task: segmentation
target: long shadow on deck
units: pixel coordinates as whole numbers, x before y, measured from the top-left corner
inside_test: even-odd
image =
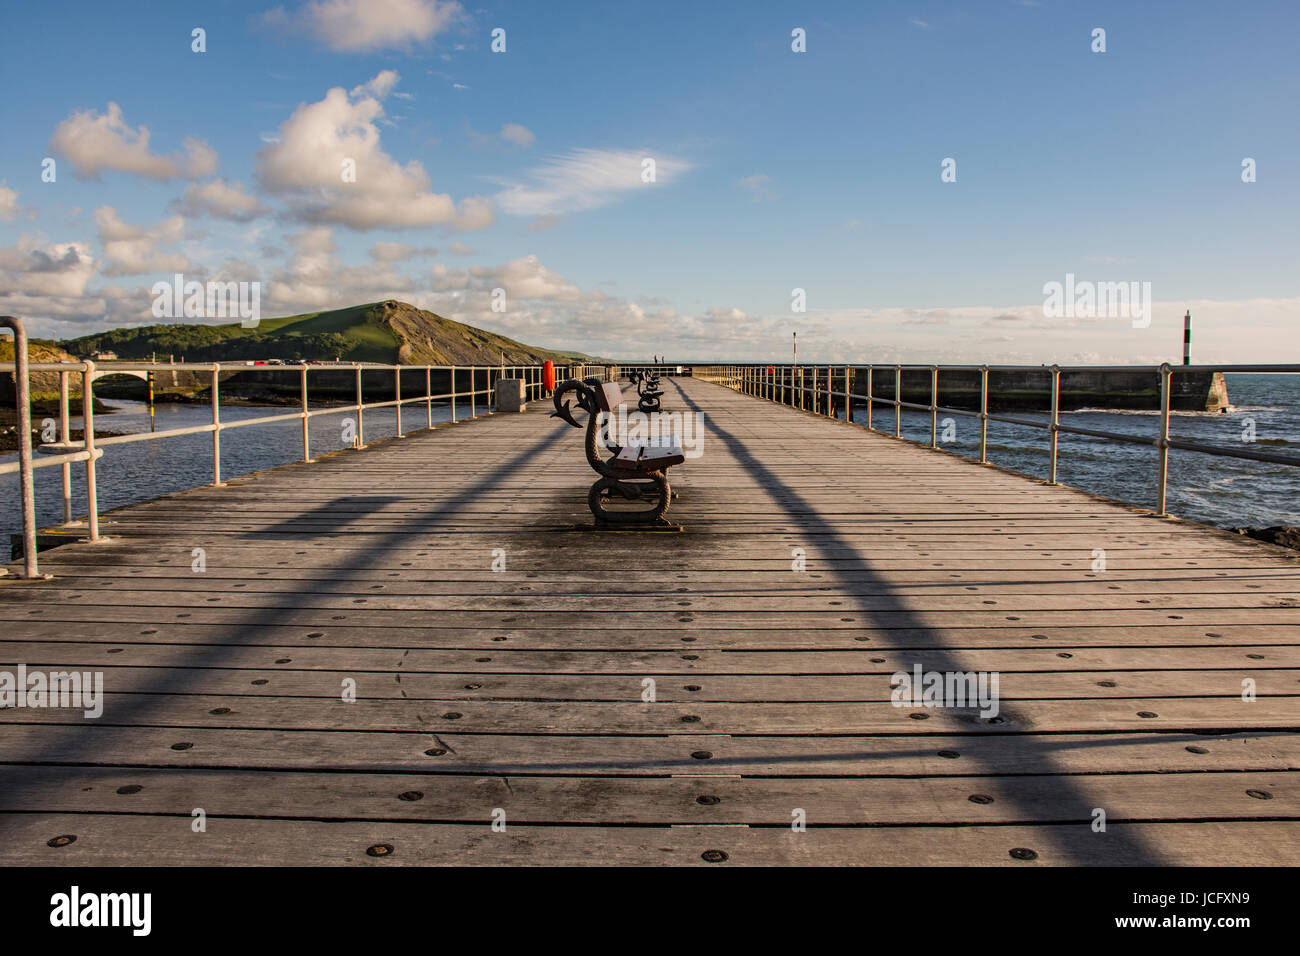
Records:
[[[856,545],[838,533],[835,527],[819,514],[815,505],[803,498],[796,489],[784,482],[750,451],[745,442],[723,428],[713,416],[706,418],[709,434],[722,440],[738,462],[752,475],[761,480],[764,489],[803,533],[814,534],[852,554],[856,554]],[[1091,804],[1073,785],[1067,771],[1053,761],[1051,745],[1025,737],[1027,768],[1019,773],[1050,775],[1060,785],[1059,802],[1080,819],[1087,819],[1092,809]],[[1156,848],[1146,841],[1124,829],[1097,835],[1099,840],[1106,840],[1114,852],[1116,863],[1153,866],[1168,864]],[[927,662],[928,669],[963,673],[967,668],[954,657]],[[851,569],[862,573],[884,591],[889,587],[883,580],[873,576],[870,562],[858,557],[851,564]],[[894,605],[884,610],[889,613],[911,616],[914,612],[903,599],[895,597]],[[668,379],[684,403],[697,413],[705,411],[688,396],[676,381]],[[824,573],[837,580],[841,570],[827,567]],[[871,617],[876,612],[859,608],[857,612]],[[853,596],[849,582],[845,581],[846,597]],[[1068,848],[1058,845],[1057,851],[1068,855]],[[922,622],[916,621],[907,626],[920,628]],[[943,648],[935,646],[930,653],[941,653]],[[772,405],[775,412],[783,407]]]
[[[170,694],[175,690],[164,667],[155,686],[146,686],[113,700],[111,712],[106,706],[103,717],[92,722],[82,721],[72,725],[55,723],[16,723],[21,727],[32,728],[38,742],[26,753],[0,754],[0,764],[54,764],[63,765],[94,764],[96,736],[91,727],[134,727],[159,726],[146,723],[151,704],[136,695]],[[388,553],[410,542],[411,534],[438,533],[431,519],[441,517],[474,499],[506,478],[518,475],[540,452],[570,435],[568,427],[542,432],[476,482],[460,491],[424,520],[413,522],[380,546],[348,553],[346,570],[360,570],[378,565]],[[295,609],[261,608],[249,611],[248,623],[231,626],[229,642],[202,655],[202,665],[218,667],[230,648],[256,644],[255,636],[269,625],[290,626],[283,618]],[[8,789],[9,798],[0,805],[0,832],[4,832],[5,805],[21,806],[32,785],[21,782]],[[38,603],[44,584],[34,583],[10,593],[9,597]],[[280,541],[302,540],[307,534],[281,535]],[[201,751],[195,751],[195,767],[202,767]],[[66,586],[56,578],[48,586],[56,588]],[[79,622],[70,626],[95,627],[91,622]],[[310,537],[328,536],[328,531]],[[22,812],[7,819],[22,818]],[[175,730],[181,735],[182,727],[174,726]],[[152,540],[152,536],[132,540]],[[378,496],[377,501],[392,500]],[[8,622],[20,628],[20,622]]]

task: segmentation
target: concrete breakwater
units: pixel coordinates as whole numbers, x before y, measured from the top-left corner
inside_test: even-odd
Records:
[[[1138,410],[1160,409],[1160,380],[1155,370],[1127,371],[1062,371],[1060,378],[1059,406],[1063,411],[1087,408]],[[1051,372],[1047,368],[989,372],[988,407],[990,411],[1032,410],[1041,411],[1051,409]],[[1171,378],[1171,410],[1224,412],[1230,407],[1225,378],[1220,372],[1176,372]],[[940,370],[937,405],[979,411],[981,398],[981,376],[978,370]],[[902,401],[928,406],[931,401],[931,372],[927,369],[904,369],[902,375]],[[897,399],[895,371],[881,366],[872,373],[871,393],[875,398]],[[848,371],[852,390],[858,397],[868,394],[867,370],[859,368]],[[843,391],[845,370],[832,368],[834,391]],[[864,398],[856,398],[854,408],[867,406]],[[824,370],[818,387],[825,388]],[[804,385],[811,384],[806,372]]]
[[[1160,376],[1152,369],[1112,371],[1074,370],[1061,372],[1060,407],[1063,411],[1090,408],[1137,410],[1160,409]],[[271,366],[235,367],[220,372],[220,386],[224,399],[267,404],[297,404],[300,400],[300,372]],[[1048,410],[1051,406],[1051,376],[1048,367],[989,372],[989,411]],[[1176,372],[1171,378],[1173,411],[1224,411],[1230,407],[1226,384],[1222,372]],[[154,390],[157,401],[201,402],[209,400],[210,372],[166,369],[155,372]],[[326,366],[309,371],[310,402],[348,403],[356,399],[356,367]],[[967,410],[980,409],[980,371],[951,369],[939,371],[939,405]],[[145,400],[148,385],[140,378],[110,376],[98,379],[94,390],[98,397]],[[926,368],[909,368],[902,372],[902,401],[923,405],[931,402],[931,372]],[[393,369],[362,367],[362,388],[367,399],[396,395]],[[883,365],[874,370],[870,387],[875,398],[895,400],[895,369]],[[401,375],[402,398],[424,396],[427,381],[422,368],[412,367]],[[849,389],[859,396],[867,395],[868,377],[865,367],[848,368]],[[800,368],[803,387],[812,387],[815,367],[819,392],[827,388],[826,367],[809,366]],[[429,385],[434,396],[451,391],[448,370],[432,370]],[[39,373],[50,381],[33,376],[33,393],[57,392],[57,373]],[[13,379],[12,373],[0,375],[0,401],[13,402]],[[830,367],[832,391],[845,392],[845,366]],[[459,368],[456,374],[456,391],[463,394],[472,388],[469,368]],[[472,385],[485,392],[488,387],[488,370],[479,368]],[[73,395],[80,397],[80,376],[69,376]],[[854,408],[865,408],[866,398],[855,398]],[[110,372],[111,362],[99,367]]]

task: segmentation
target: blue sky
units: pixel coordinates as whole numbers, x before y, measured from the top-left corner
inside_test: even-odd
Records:
[[[1300,13],[1297,3],[846,2],[842,3],[524,3],[478,6],[423,0],[77,4],[57,1],[0,11],[0,68],[7,92],[0,152],[0,310],[24,316],[36,334],[64,336],[151,321],[151,283],[167,276],[261,282],[264,314],[285,314],[393,297],[537,344],[623,357],[782,359],[799,331],[801,359],[836,361],[1159,361],[1180,355],[1182,312],[1194,311],[1198,361],[1300,361],[1300,125],[1300,74],[1293,68]],[[1082,280],[1150,282],[1154,304],[1150,328],[1117,317],[1047,318],[1042,287],[1070,273]],[[334,171],[355,152],[356,183],[336,182]],[[192,28],[206,30],[206,53],[192,52]],[[656,182],[640,181],[643,158],[656,160]],[[956,160],[956,182],[940,181],[943,159]],[[493,28],[505,29],[505,53],[491,51]],[[806,53],[791,50],[793,29],[806,31]],[[791,311],[793,289],[805,290],[807,311]],[[56,181],[41,181],[44,158],[56,160]],[[1256,161],[1256,182],[1241,181],[1245,157]],[[490,309],[495,288],[506,290],[506,312]],[[1106,52],[1092,51],[1094,28],[1105,29]]]

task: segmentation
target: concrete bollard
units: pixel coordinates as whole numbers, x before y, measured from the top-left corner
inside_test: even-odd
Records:
[[[525,393],[525,383],[522,379],[514,378],[502,378],[495,383],[495,402],[494,406],[496,412],[522,412],[526,410]]]

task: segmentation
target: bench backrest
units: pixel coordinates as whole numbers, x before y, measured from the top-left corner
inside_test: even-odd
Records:
[[[623,404],[622,390],[617,383],[607,382],[594,389],[599,409],[605,412],[612,412]]]

